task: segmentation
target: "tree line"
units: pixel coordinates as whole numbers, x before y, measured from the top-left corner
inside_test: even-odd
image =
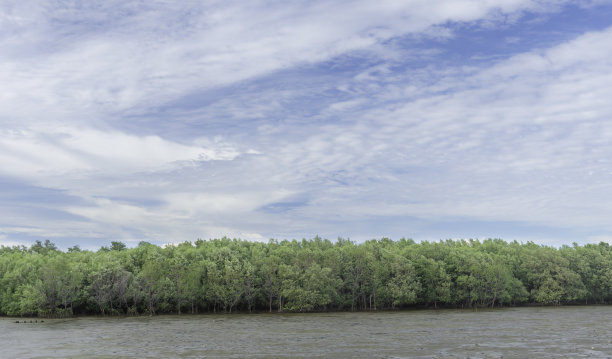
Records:
[[[334,242],[316,237],[310,240],[274,240],[264,243],[225,238],[160,247],[143,241],[135,248],[128,248],[119,241],[95,251],[82,250],[77,246],[61,252],[51,241],[37,242],[31,246],[0,247],[0,315],[21,316],[65,316],[85,314],[129,315],[162,313],[260,311],[278,312],[384,310],[411,307],[490,307],[532,304],[553,305],[572,303],[594,304],[612,302],[612,248],[606,243],[566,246],[556,248],[529,243],[507,242],[499,239],[420,242],[404,239],[393,241],[386,238],[357,243],[341,238]]]

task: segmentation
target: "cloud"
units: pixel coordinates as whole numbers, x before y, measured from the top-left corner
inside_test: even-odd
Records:
[[[606,120],[612,113],[608,100],[610,64],[607,60],[611,54],[605,44],[612,32],[608,30],[590,33],[549,49],[540,49],[517,55],[482,68],[449,67],[428,69],[428,81],[418,84],[419,93],[412,92],[414,72],[394,73],[387,78],[383,71],[370,79],[359,78],[347,81],[343,88],[362,91],[359,99],[322,108],[346,120],[277,127],[275,132],[262,131],[253,146],[260,145],[261,156],[251,158],[238,168],[228,169],[227,177],[236,177],[240,171],[249,173],[250,184],[264,191],[271,184],[281,184],[308,205],[260,216],[279,232],[309,232],[316,228],[327,228],[327,233],[350,233],[353,222],[379,218],[416,218],[437,221],[460,218],[471,221],[513,221],[517,223],[588,231],[594,228],[609,230],[606,217],[611,209],[609,202],[599,200],[609,195],[609,170],[603,162],[612,152],[606,140],[612,129]],[[579,58],[575,53],[589,54]],[[240,192],[239,180],[234,183]]]
[[[485,51],[483,59],[466,56],[455,62],[455,32],[470,35],[518,26],[525,13],[548,14],[562,11],[569,2],[517,0],[497,1],[414,1],[365,2],[264,2],[182,3],[156,2],[4,2],[0,9],[0,82],[11,85],[0,94],[0,174],[39,188],[60,190],[61,194],[44,205],[28,202],[20,210],[32,212],[1,223],[7,233],[35,237],[140,240],[168,243],[226,235],[258,240],[269,237],[299,237],[317,233],[363,238],[380,235],[400,237],[407,223],[423,228],[455,218],[475,223],[507,221],[524,225],[587,228],[612,232],[607,223],[609,179],[610,135],[610,47],[606,46],[612,30],[597,31],[545,48],[523,50],[514,56]],[[524,34],[515,37],[504,31],[500,41],[511,47],[523,42]],[[53,222],[42,209],[55,208],[69,218]],[[3,205],[0,215],[10,214],[12,204]]]
[[[62,176],[78,173],[79,176],[87,176],[88,172],[106,175],[124,175],[136,172],[162,170],[186,162],[218,160],[231,160],[240,154],[229,146],[220,145],[221,148],[208,148],[192,145],[186,145],[165,140],[158,136],[137,136],[114,131],[104,131],[88,129],[64,128],[48,132],[38,130],[4,131],[0,140],[0,166],[5,175],[23,177],[37,183],[36,178],[47,176]]]
[[[9,247],[20,246],[24,245],[28,245],[30,243],[24,242],[23,242],[8,240],[6,236],[4,235],[0,235],[0,246]]]
[[[94,121],[121,113],[141,114],[193,91],[228,85],[299,65],[324,61],[348,52],[367,49],[389,39],[407,34],[426,33],[431,27],[449,22],[467,22],[486,18],[501,13],[505,14],[526,11],[543,11],[556,2],[517,0],[483,2],[450,0],[434,2],[425,1],[343,2],[297,2],[277,4],[272,7],[267,2],[228,2],[221,6],[213,4],[205,5],[157,3],[153,4],[116,2],[83,4],[71,2],[31,3],[25,5],[9,2],[3,6],[13,36],[5,39],[8,54],[0,57],[0,82],[12,84],[11,89],[0,96],[0,103],[7,118],[25,122],[37,121],[37,109],[44,109],[48,121]],[[21,38],[20,42],[14,43],[11,38]]]
[[[604,46],[612,31],[608,29],[602,32],[587,34],[572,41],[541,52],[532,52],[518,55],[482,70],[463,72],[459,68],[449,75],[431,74],[440,80],[420,89],[428,96],[419,97],[390,111],[378,109],[362,116],[372,119],[366,138],[377,137],[389,147],[405,154],[401,166],[425,166],[423,179],[412,171],[401,182],[410,184],[406,190],[423,204],[405,205],[394,209],[407,215],[462,216],[500,220],[540,221],[557,225],[590,226],[606,226],[604,216],[610,209],[607,203],[598,201],[597,197],[608,192],[606,168],[596,164],[612,152],[605,139],[612,129],[605,120],[612,115],[612,108],[606,100],[610,85],[609,47]],[[431,188],[426,184],[435,173],[449,178],[435,178]],[[600,176],[590,177],[584,174],[597,172]],[[387,92],[393,98],[395,89]],[[411,191],[411,186],[422,190]]]

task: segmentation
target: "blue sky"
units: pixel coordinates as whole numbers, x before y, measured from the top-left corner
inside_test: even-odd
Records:
[[[334,239],[339,236],[359,241],[383,237],[427,240],[492,237],[552,245],[612,241],[612,70],[612,1],[515,0],[305,1],[52,1],[4,0],[0,6],[0,245],[19,245],[49,239],[65,249],[74,245],[94,249],[118,239],[132,246],[142,240],[163,244],[226,236],[254,240],[324,237]]]

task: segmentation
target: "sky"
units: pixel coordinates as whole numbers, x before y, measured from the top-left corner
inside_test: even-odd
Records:
[[[310,238],[348,238],[357,242],[384,237],[422,241],[498,238],[555,246],[612,241],[612,0],[423,0],[245,1],[3,0],[0,4],[0,246],[26,245],[49,239],[63,249],[76,245],[91,250],[118,240],[135,247],[141,240],[161,245],[227,236],[255,241]]]

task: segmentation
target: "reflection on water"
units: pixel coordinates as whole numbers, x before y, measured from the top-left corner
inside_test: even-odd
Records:
[[[517,308],[480,311],[458,310],[438,310],[372,313],[277,314],[170,316],[126,318],[99,318],[49,319],[42,323],[15,323],[16,319],[0,318],[0,357],[6,358],[267,358],[319,357],[324,358],[553,358],[612,358],[612,307],[594,306],[590,307]]]

